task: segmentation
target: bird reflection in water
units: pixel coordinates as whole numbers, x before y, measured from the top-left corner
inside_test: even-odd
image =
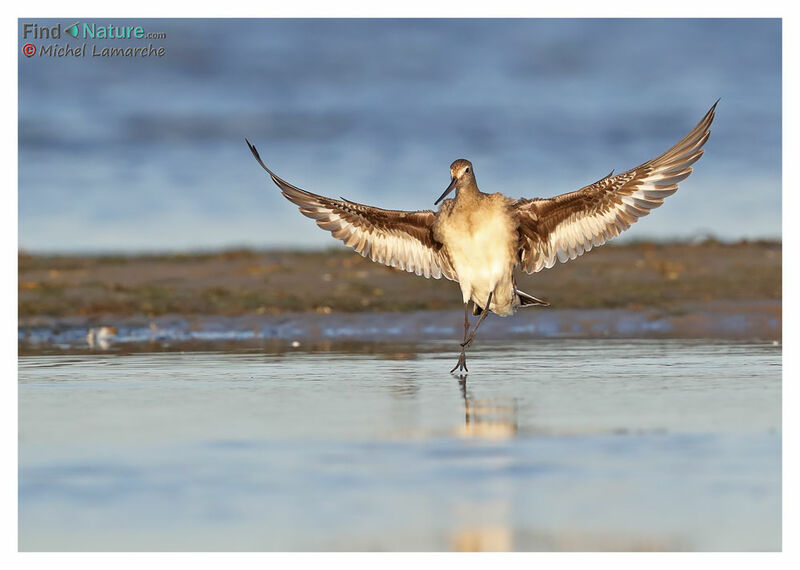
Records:
[[[506,439],[515,437],[518,430],[518,410],[516,398],[475,398],[467,388],[467,375],[462,374],[458,376],[459,385],[464,404],[465,423],[458,431],[459,435],[470,438]]]
[[[515,550],[514,533],[512,529],[512,507],[507,497],[498,500],[488,501],[473,501],[468,498],[456,508],[455,518],[461,522],[452,532],[450,538],[450,549],[460,552],[505,552]],[[467,375],[462,374],[457,377],[464,408],[464,423],[458,430],[458,435],[465,438],[488,439],[509,439],[516,436],[518,429],[518,406],[515,398],[476,398],[467,387]]]
[[[513,534],[510,528],[506,526],[497,526],[499,527],[476,528],[472,528],[460,530],[454,533],[451,539],[452,550],[459,552],[506,552],[514,550]]]

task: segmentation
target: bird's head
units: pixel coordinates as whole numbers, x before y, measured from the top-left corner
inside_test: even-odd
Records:
[[[473,168],[471,162],[465,159],[458,159],[450,165],[451,182],[440,197],[433,203],[437,205],[449,194],[453,191],[467,186],[476,184]]]

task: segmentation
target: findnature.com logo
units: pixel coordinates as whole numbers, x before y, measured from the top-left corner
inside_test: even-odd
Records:
[[[166,39],[166,32],[149,32],[139,25],[127,25],[101,24],[86,22],[77,22],[62,29],[62,25],[44,26],[33,23],[22,23],[22,40],[44,40],[48,41],[73,38],[79,40],[143,40]],[[42,43],[38,45],[29,41],[22,46],[22,53],[29,59],[37,54],[41,57],[84,57],[88,55],[92,57],[163,57],[166,52],[165,46],[154,46],[151,42],[147,46],[133,45],[119,47],[115,46],[99,45],[86,41],[78,44]]]

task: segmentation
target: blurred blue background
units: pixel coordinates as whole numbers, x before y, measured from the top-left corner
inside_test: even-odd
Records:
[[[166,32],[166,40],[98,41],[98,45],[165,45],[164,58],[19,58],[19,246],[29,252],[179,250],[229,247],[323,247],[338,244],[284,200],[250,155],[243,137],[255,143],[268,165],[287,180],[309,190],[389,208],[428,209],[449,181],[449,162],[462,156],[473,161],[482,191],[541,198],[572,191],[608,173],[634,167],[667,149],[695,124],[718,97],[722,97],[707,153],[677,194],[624,235],[628,239],[683,239],[709,234],[724,239],[781,237],[781,21],[777,20],[159,20],[86,20],[91,22],[142,25],[147,32]],[[68,20],[19,20],[41,24],[69,26]]]

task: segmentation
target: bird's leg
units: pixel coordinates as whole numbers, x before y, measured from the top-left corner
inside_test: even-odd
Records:
[[[455,367],[449,372],[453,373],[457,369],[468,372],[466,365],[466,348],[472,341],[480,324],[485,318],[488,313],[493,294],[493,292],[490,292],[486,305],[471,333],[467,337],[468,322],[467,309],[467,305],[465,305],[465,336],[464,341],[461,345],[462,349],[459,359]]]
[[[461,347],[464,348],[469,345],[472,341],[475,335],[477,330],[481,323],[485,318],[489,311],[489,307],[494,293],[490,291],[486,305],[477,322],[473,329],[468,338],[467,337]]]
[[[469,302],[465,303],[464,318],[464,341],[461,345],[462,349],[457,363],[450,372],[453,373],[457,368],[461,371],[468,371],[466,364],[466,360],[465,349],[469,327],[468,308]]]
[[[465,303],[464,318],[464,342],[466,342],[467,337],[469,330],[469,325],[468,308],[469,302]]]

